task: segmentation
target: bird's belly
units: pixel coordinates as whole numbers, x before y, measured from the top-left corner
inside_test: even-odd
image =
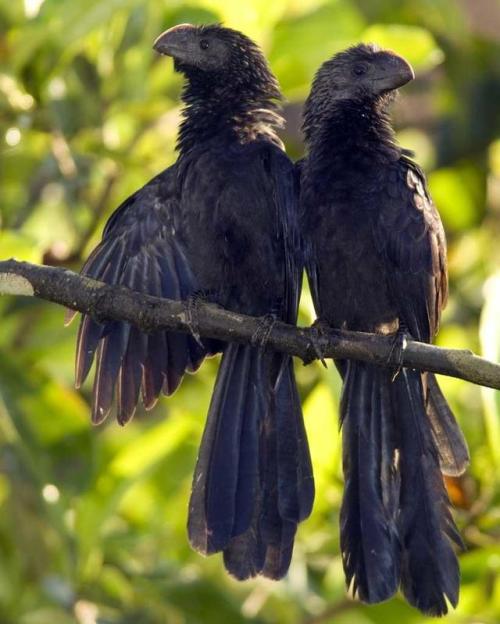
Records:
[[[276,301],[282,299],[284,290],[283,277],[284,268],[279,261],[273,248],[273,237],[266,228],[260,228],[240,220],[225,221],[223,226],[212,221],[206,223],[200,231],[192,233],[190,243],[193,270],[199,281],[201,289],[209,292],[220,305],[239,312],[256,315],[262,315],[273,312]]]
[[[390,278],[383,258],[375,246],[370,224],[359,219],[346,222],[335,221],[331,232],[323,230],[323,234],[317,237],[316,257],[321,317],[335,327],[361,331],[393,331],[397,326],[397,311],[390,293]]]

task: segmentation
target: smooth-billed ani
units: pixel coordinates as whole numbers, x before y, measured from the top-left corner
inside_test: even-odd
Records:
[[[319,69],[305,106],[304,121],[307,155],[301,163],[301,214],[307,269],[318,320],[333,327],[370,332],[407,334],[416,340],[430,342],[437,332],[441,310],[447,299],[446,241],[440,218],[428,192],[423,172],[396,143],[387,112],[394,90],[413,79],[413,71],[406,61],[395,54],[364,43],[336,55]],[[341,547],[347,582],[361,599],[369,603],[386,600],[400,587],[409,602],[427,614],[441,615],[447,612],[446,598],[456,606],[459,589],[459,567],[451,542],[462,543],[450,512],[442,474],[460,474],[468,462],[467,446],[433,375],[404,368],[400,372],[356,361],[336,362],[343,379],[340,420],[343,428],[343,460],[345,488],[340,517]]]
[[[124,285],[147,294],[185,300],[199,295],[228,309],[257,316],[270,315],[295,324],[302,270],[298,252],[298,195],[294,169],[275,131],[282,122],[276,101],[280,99],[279,86],[259,48],[242,33],[216,25],[194,26],[182,23],[159,36],[154,46],[158,52],[173,57],[175,69],[186,77],[182,98],[185,105],[178,138],[177,162],[147,184],[120,206],[108,221],[102,241],[89,258],[82,273],[108,283]],[[291,358],[274,353],[263,346],[223,345],[204,340],[202,347],[193,336],[164,331],[147,336],[123,322],[97,322],[84,315],[80,326],[77,357],[77,383],[84,381],[96,353],[93,418],[99,422],[109,413],[116,388],[119,422],[126,423],[134,413],[140,390],[146,407],[152,407],[161,391],[170,394],[177,388],[185,371],[195,371],[206,354],[222,349],[223,353],[194,475],[188,523],[190,543],[204,555],[223,550],[226,568],[239,579],[261,573],[274,579],[283,576],[289,567],[297,524],[310,514],[314,493],[311,464]]]

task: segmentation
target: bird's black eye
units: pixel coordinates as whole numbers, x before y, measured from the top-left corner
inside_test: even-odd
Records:
[[[208,49],[209,45],[209,44],[208,40],[204,39],[201,39],[199,44],[201,49],[204,50]]]
[[[366,65],[360,64],[356,64],[358,65],[355,65],[352,71],[353,71],[354,75],[358,76],[362,76],[363,75],[367,72],[367,68]]]

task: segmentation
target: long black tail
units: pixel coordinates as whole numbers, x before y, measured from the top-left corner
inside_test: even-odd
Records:
[[[341,513],[341,545],[347,582],[363,601],[373,603],[389,598],[400,586],[408,601],[425,613],[439,616],[447,612],[445,596],[454,606],[458,601],[459,567],[451,542],[462,544],[449,509],[449,502],[442,477],[435,428],[429,415],[429,402],[437,399],[436,389],[432,386],[432,398],[425,397],[421,373],[404,368],[393,382],[389,372],[364,363],[348,362],[344,377],[344,388],[341,409],[343,427],[345,490]],[[435,422],[443,418],[443,405],[434,405]],[[443,426],[448,432],[456,429],[449,424]]]
[[[461,547],[462,543],[450,511],[450,505],[440,469],[440,457],[428,416],[425,409],[424,393],[421,374],[416,370],[403,369],[393,384],[393,401],[400,425],[400,460],[401,482],[400,515],[398,521],[399,532],[402,544],[401,575],[401,588],[407,600],[424,613],[432,615],[443,615],[447,613],[446,597],[454,607],[458,601],[460,575],[458,562],[452,546],[452,541]]]
[[[343,463],[345,486],[340,516],[340,536],[343,561],[347,583],[363,602],[373,603],[386,600],[396,592],[399,584],[400,554],[397,525],[397,516],[400,484],[396,461],[397,438],[387,374],[379,368],[358,362],[348,361],[345,365],[344,384],[341,405],[341,422],[343,429]]]
[[[190,541],[194,548],[205,554],[223,551],[226,569],[240,580],[260,573],[273,578],[281,578],[289,568],[297,524],[310,514],[314,495],[312,469],[291,360],[251,347],[231,344],[225,350],[217,379],[196,467],[190,504],[188,526]]]

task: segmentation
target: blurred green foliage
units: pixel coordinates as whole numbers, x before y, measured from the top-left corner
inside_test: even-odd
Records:
[[[154,38],[164,29],[181,22],[224,22],[255,37],[264,47],[287,96],[285,140],[293,157],[301,155],[300,109],[316,67],[332,53],[361,39],[396,49],[414,64],[418,79],[403,92],[393,112],[403,144],[413,150],[426,171],[448,233],[451,295],[439,339],[441,345],[470,348],[498,361],[500,349],[500,5],[493,0],[248,0],[241,2],[219,0],[0,0],[0,255],[78,268],[100,235],[105,220],[120,201],[173,161],[181,82],[168,60],[156,58],[151,49]],[[236,622],[373,623],[428,621],[398,598],[370,609],[346,598],[338,544],[338,512],[342,489],[337,413],[340,383],[332,368],[296,365],[315,467],[317,498],[313,516],[301,526],[290,573],[280,584],[261,579],[240,584],[226,576],[219,556],[204,559],[189,550],[185,528],[190,481],[217,363],[210,360],[196,376],[187,378],[178,393],[121,430],[113,421],[95,430],[89,424],[89,385],[80,393],[72,387],[75,326],[63,328],[63,310],[37,300],[0,299],[0,623],[5,624],[127,624]],[[461,557],[463,580],[460,607],[445,619],[450,622],[500,622],[500,394],[453,379],[442,379],[443,386],[468,438],[473,459],[468,475],[449,485],[468,550]],[[301,323],[312,322],[312,308],[307,291],[302,302]]]

